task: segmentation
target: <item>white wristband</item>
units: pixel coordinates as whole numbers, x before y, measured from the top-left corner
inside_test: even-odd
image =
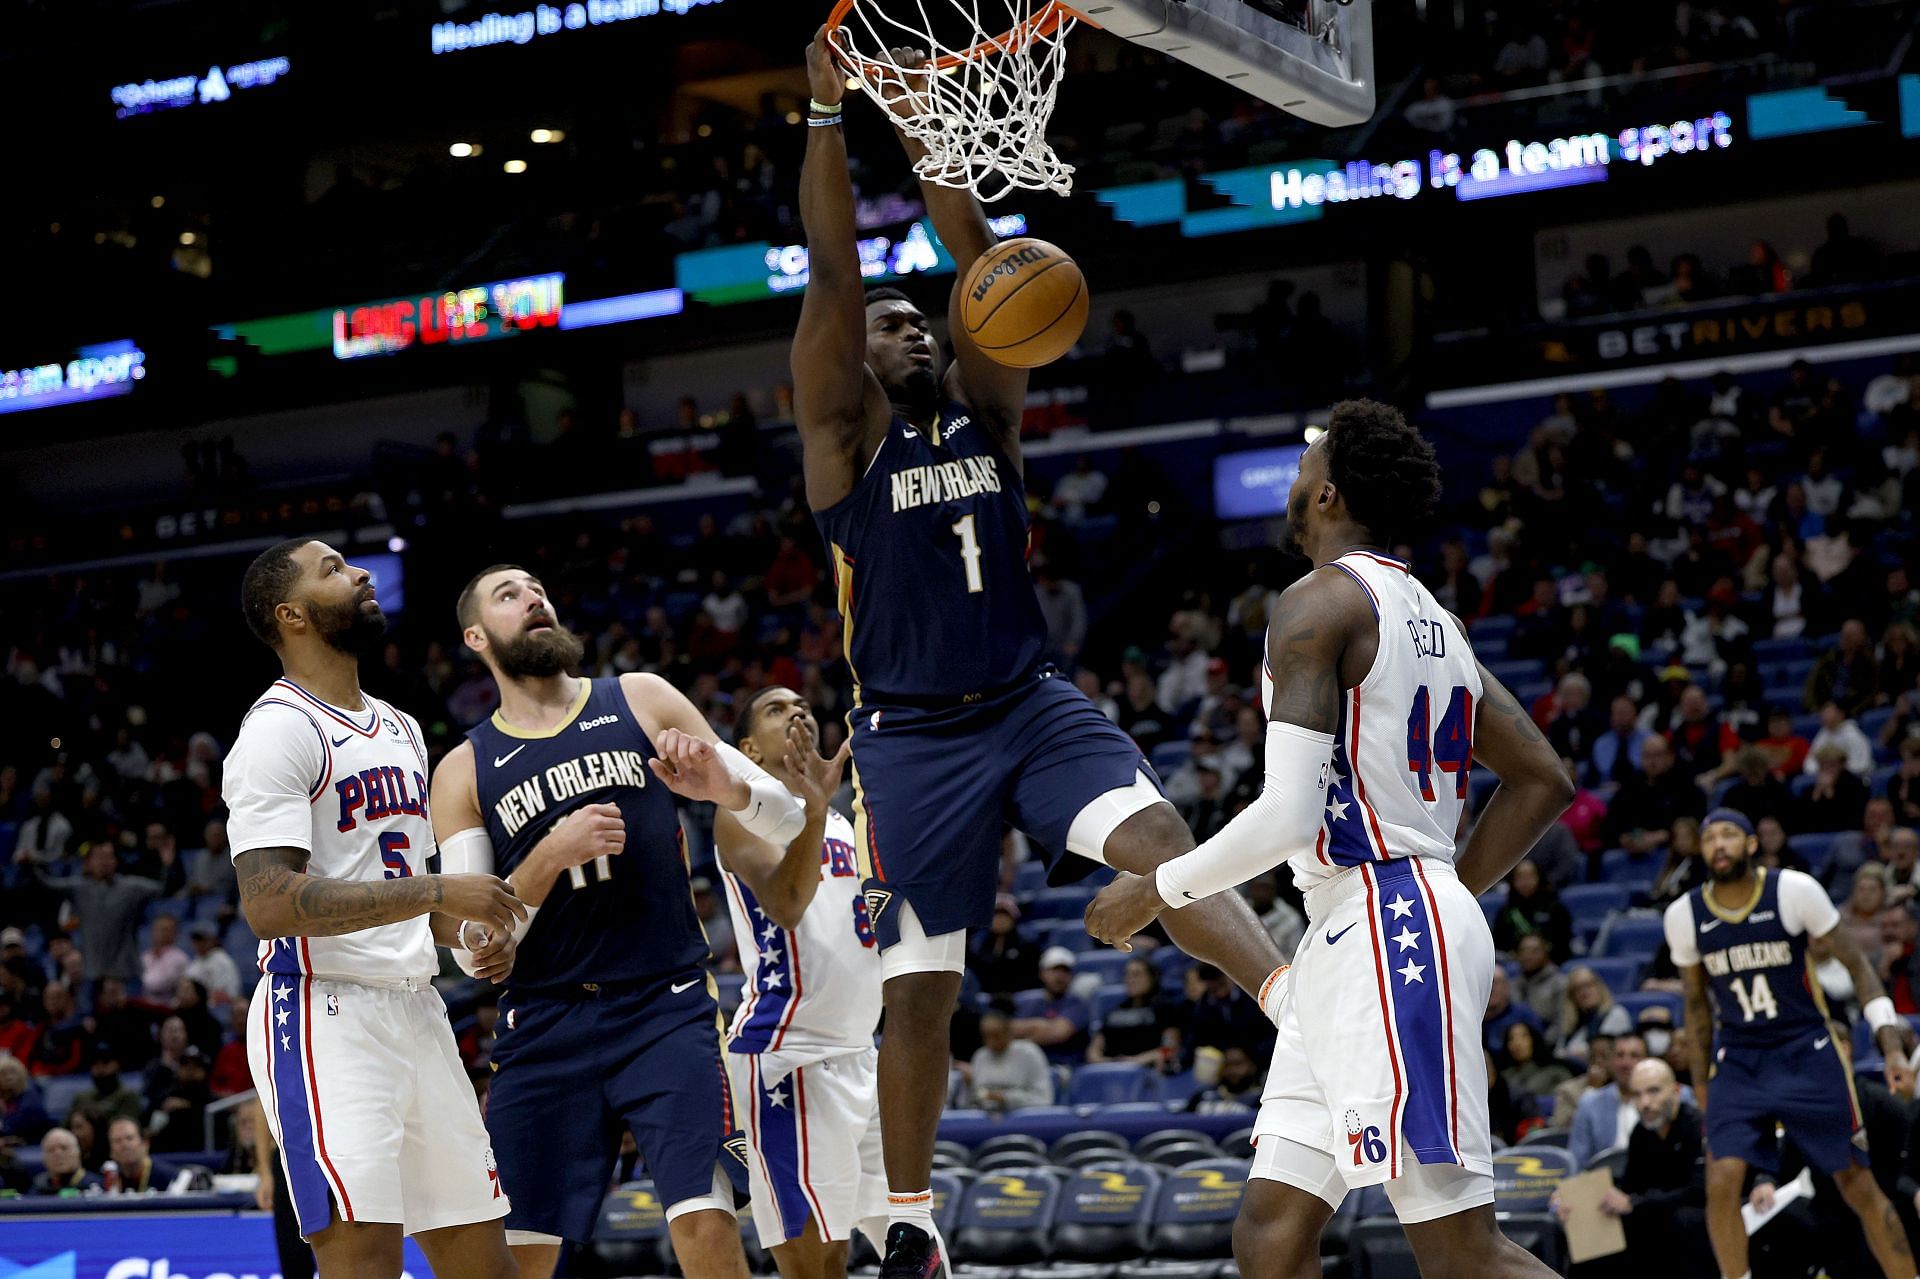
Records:
[[[1863,1009],[1865,1019],[1874,1031],[1898,1025],[1900,1019],[1890,998],[1883,995],[1866,1003]]]
[[[745,808],[731,813],[749,833],[769,843],[783,848],[793,840],[805,826],[805,806],[781,783],[731,745],[716,741],[715,749],[732,776],[748,785],[751,797]]]

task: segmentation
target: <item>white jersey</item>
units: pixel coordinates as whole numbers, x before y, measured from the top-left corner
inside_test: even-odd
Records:
[[[417,721],[376,698],[363,695],[365,710],[350,711],[325,703],[283,677],[253,704],[224,763],[222,792],[229,810],[228,831],[233,856],[266,847],[295,847],[310,853],[307,874],[346,881],[379,881],[423,873],[435,846],[428,809],[428,763]],[[424,916],[338,936],[288,937],[260,943],[260,971],[382,982],[433,977],[439,969],[428,917]]]
[[[795,930],[784,929],[763,914],[749,886],[737,874],[723,870],[735,935],[747,982],[727,1036],[730,1054],[760,1054],[762,1079],[771,1083],[797,1067],[837,1055],[870,1049],[881,1010],[882,963],[861,890],[852,826],[840,813],[829,813],[821,853],[821,885]]]
[[[1296,883],[1304,889],[1354,866],[1412,856],[1454,861],[1454,834],[1467,799],[1476,709],[1483,692],[1477,664],[1463,631],[1402,561],[1358,550],[1331,562],[1363,588],[1377,620],[1377,652],[1366,678],[1343,695],[1327,790],[1328,808],[1313,849],[1291,858]],[[1273,687],[1270,668],[1262,667],[1262,705],[1271,713]]]

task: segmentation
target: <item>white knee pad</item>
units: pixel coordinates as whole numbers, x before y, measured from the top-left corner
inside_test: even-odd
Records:
[[[1068,851],[1106,865],[1104,849],[1107,840],[1118,827],[1132,816],[1156,804],[1168,802],[1145,772],[1136,772],[1135,780],[1128,786],[1108,791],[1096,797],[1083,807],[1070,824],[1067,840]]]
[[[961,929],[930,937],[925,932],[910,902],[898,896],[892,908],[898,912],[899,942],[882,953],[883,980],[914,973],[937,972],[963,973],[966,965],[966,931]]]
[[[720,1211],[733,1215],[735,1211],[734,1193],[731,1182],[717,1164],[714,1171],[712,1187],[708,1194],[687,1198],[676,1202],[665,1209],[665,1219],[669,1222],[689,1213],[708,1210]]]

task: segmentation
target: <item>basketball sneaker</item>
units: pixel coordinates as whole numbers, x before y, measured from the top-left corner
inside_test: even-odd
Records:
[[[879,1272],[879,1279],[938,1279],[945,1268],[939,1250],[930,1234],[912,1225],[903,1222],[893,1224],[887,1233],[885,1258]]]

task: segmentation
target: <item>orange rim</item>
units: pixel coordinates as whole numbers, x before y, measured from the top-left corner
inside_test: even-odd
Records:
[[[1077,19],[1085,21],[1084,16],[1059,0],[1049,0],[1031,18],[998,37],[990,37],[962,52],[941,56],[930,63],[932,71],[949,70],[1023,45],[1032,40],[1053,36],[1066,22]],[[875,68],[891,70],[891,66],[846,50],[836,38],[845,19],[861,0],[837,0],[826,22],[829,42],[842,57]]]

